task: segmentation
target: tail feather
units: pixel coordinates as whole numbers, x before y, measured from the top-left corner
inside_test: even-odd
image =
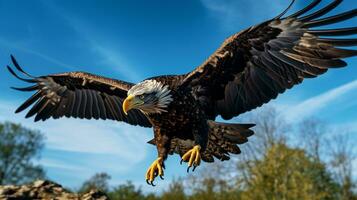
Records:
[[[230,158],[229,154],[237,154],[241,153],[241,151],[237,144],[242,144],[247,142],[249,137],[254,134],[254,131],[250,129],[255,125],[253,124],[233,124],[216,122],[212,121],[208,121],[209,129],[209,135],[207,147],[205,151],[202,156],[202,159],[207,162],[213,162],[213,156],[220,160],[229,160]]]

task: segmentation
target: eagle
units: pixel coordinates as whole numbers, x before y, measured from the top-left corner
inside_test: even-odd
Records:
[[[156,146],[158,155],[156,160],[150,165],[145,175],[146,182],[154,187],[154,181],[157,177],[164,178],[164,163],[168,156],[176,153],[181,156],[181,161],[188,164],[187,171],[194,170],[202,161],[209,162],[229,160],[232,154],[242,153],[238,145],[245,143],[254,132],[251,128],[255,125],[218,122],[214,120],[219,116],[227,120],[261,106],[295,85],[302,83],[304,79],[313,78],[325,73],[331,68],[340,68],[348,65],[341,59],[357,55],[357,50],[342,48],[357,45],[357,39],[343,37],[338,38],[334,36],[345,36],[357,34],[357,27],[338,28],[334,29],[319,27],[351,19],[357,15],[357,8],[330,17],[325,15],[338,6],[343,0],[334,0],[319,10],[311,12],[322,0],[313,0],[309,5],[293,14],[285,16],[294,1],[278,16],[228,37],[220,47],[202,64],[186,74],[157,76],[146,79],[136,84],[120,80],[112,79],[84,72],[75,72],[61,73],[42,76],[33,76],[24,71],[11,54],[11,58],[14,68],[7,66],[10,73],[20,80],[32,84],[26,87],[12,88],[21,91],[29,91],[35,93],[14,111],[18,113],[29,108],[25,118],[34,117],[34,121],[44,121],[50,118],[57,119],[64,117],[87,119],[115,120],[153,129],[154,137],[149,143]]]

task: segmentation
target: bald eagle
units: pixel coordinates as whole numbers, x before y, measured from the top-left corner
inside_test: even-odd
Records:
[[[253,124],[238,124],[215,122],[217,115],[227,120],[261,106],[285,91],[300,83],[306,78],[313,78],[324,73],[330,68],[339,68],[347,65],[340,59],[357,55],[357,51],[339,48],[339,46],[357,46],[357,39],[337,38],[330,36],[344,36],[357,34],[357,27],[330,29],[316,29],[316,27],[332,24],[355,17],[357,13],[355,9],[333,16],[320,18],[340,4],[343,0],[336,0],[319,10],[306,14],[322,1],[315,0],[306,7],[292,15],[284,17],[293,3],[279,16],[237,33],[225,40],[221,47],[202,64],[188,74],[152,77],[135,84],[119,80],[111,79],[84,72],[71,72],[35,77],[25,72],[19,65],[15,58],[11,56],[13,65],[22,76],[18,75],[15,70],[7,66],[12,75],[21,80],[33,84],[26,88],[13,88],[22,91],[32,91],[36,92],[15,111],[17,113],[29,108],[26,118],[34,116],[35,121],[67,117],[123,121],[130,124],[153,128],[154,138],[148,142],[157,147],[158,157],[150,166],[146,174],[146,182],[152,185],[155,178],[164,176],[164,162],[169,154],[177,153],[182,157],[181,162],[188,162],[188,171],[199,166],[201,161],[213,162],[215,158],[223,161],[229,159],[231,154],[240,154],[240,148],[236,145],[248,142],[247,138],[253,134]]]

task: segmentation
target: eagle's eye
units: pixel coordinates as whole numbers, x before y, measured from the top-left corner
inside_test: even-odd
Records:
[[[145,94],[144,96],[143,94],[138,97],[142,100],[145,98]]]

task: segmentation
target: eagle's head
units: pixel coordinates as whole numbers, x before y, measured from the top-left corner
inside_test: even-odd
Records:
[[[127,93],[127,97],[123,103],[123,110],[125,114],[131,109],[137,109],[141,111],[146,114],[166,112],[166,109],[171,101],[173,100],[169,88],[166,84],[165,87],[161,82],[154,80],[145,80],[133,86]]]

